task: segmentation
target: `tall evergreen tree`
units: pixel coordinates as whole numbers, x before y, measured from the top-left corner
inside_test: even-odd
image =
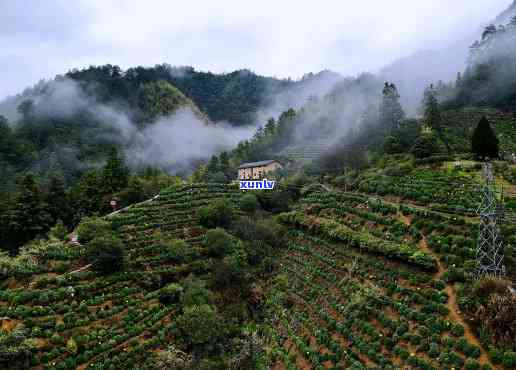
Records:
[[[274,134],[276,129],[276,123],[274,119],[275,118],[270,118],[267,122],[264,129],[264,133],[266,136],[270,136]]]
[[[48,206],[45,202],[44,196],[42,191],[34,176],[30,174],[24,177],[19,185],[19,189],[15,196],[14,204],[8,215],[8,227],[11,241],[18,245],[22,244],[38,236],[43,236],[48,230],[52,224],[52,218],[48,210]]]
[[[278,136],[279,141],[279,145],[283,145],[287,143],[293,133],[292,127],[295,121],[296,114],[295,110],[291,108],[281,114],[276,125],[276,132]]]
[[[219,163],[220,171],[223,172],[226,177],[230,176],[229,175],[230,166],[229,161],[229,156],[227,152],[225,151],[221,153],[219,157]]]
[[[52,218],[52,224],[54,224],[59,220],[63,221],[66,225],[71,226],[73,222],[72,217],[72,211],[69,205],[69,200],[66,194],[64,183],[61,177],[57,176],[52,176],[49,182],[48,189],[45,195],[45,200],[48,206],[48,211]]]
[[[446,147],[448,153],[450,153],[451,149],[447,140],[444,134],[442,123],[441,111],[437,97],[437,92],[432,84],[430,87],[425,90],[424,97],[424,117],[426,125],[432,129],[436,131],[438,138],[443,142]]]
[[[405,117],[405,113],[403,109],[399,100],[400,96],[396,86],[392,83],[386,82],[384,86],[383,93],[382,101],[380,107],[380,126],[385,129],[391,132],[397,129]]]
[[[210,160],[207,166],[207,169],[209,173],[215,173],[219,171],[220,169],[218,157],[215,155],[213,155]]]
[[[493,159],[498,158],[499,154],[499,141],[491,127],[491,126],[486,116],[482,117],[474,131],[471,144],[472,150],[476,157],[483,160],[488,159]]]
[[[129,170],[125,164],[123,159],[119,155],[118,150],[113,148],[110,153],[107,162],[102,171],[102,177],[104,189],[106,193],[114,193],[119,191],[127,186],[129,178]]]

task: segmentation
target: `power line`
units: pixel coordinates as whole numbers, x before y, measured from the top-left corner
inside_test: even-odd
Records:
[[[478,210],[480,218],[479,231],[476,254],[476,267],[475,274],[477,279],[486,275],[492,275],[497,277],[501,277],[505,275],[503,248],[500,232],[500,228],[503,218],[503,203],[498,200],[493,190],[494,176],[491,162],[485,162],[483,172],[485,179],[485,184],[482,191],[482,200]]]

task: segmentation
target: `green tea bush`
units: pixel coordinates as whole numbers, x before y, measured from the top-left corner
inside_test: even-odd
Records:
[[[460,324],[456,324],[452,326],[451,332],[454,336],[459,337],[463,336],[465,331],[463,326]]]
[[[502,363],[506,368],[514,368],[516,365],[516,352],[512,351],[507,351],[503,354],[503,358]]]
[[[480,364],[475,360],[471,359],[467,359],[465,363],[464,368],[467,370],[475,370],[480,369]]]

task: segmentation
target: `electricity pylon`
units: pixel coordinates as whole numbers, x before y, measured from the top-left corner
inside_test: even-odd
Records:
[[[497,200],[497,192],[495,187],[493,171],[491,163],[487,162],[484,165],[484,169],[485,185],[481,188],[482,196],[481,203],[477,211],[480,218],[479,231],[476,254],[476,264],[475,276],[477,279],[486,275],[498,277],[504,277],[505,271],[503,249],[500,227],[503,217],[503,199]],[[502,192],[501,197],[504,197]]]

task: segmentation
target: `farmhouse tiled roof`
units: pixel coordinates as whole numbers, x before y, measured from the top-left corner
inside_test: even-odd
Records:
[[[268,165],[275,162],[279,162],[276,160],[266,160],[262,161],[245,163],[244,163],[239,166],[239,169],[250,168],[264,166]]]

